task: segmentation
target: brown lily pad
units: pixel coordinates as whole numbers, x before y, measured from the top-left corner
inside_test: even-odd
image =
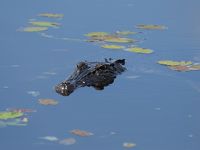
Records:
[[[170,66],[169,68],[173,70],[180,71],[190,71],[190,68],[187,66],[178,65],[176,66]]]
[[[38,100],[39,104],[46,105],[57,105],[58,103],[59,102],[53,99],[40,99]]]
[[[73,129],[75,130],[71,130],[70,133],[83,137],[85,137],[93,135],[93,133],[86,131],[78,129]]]

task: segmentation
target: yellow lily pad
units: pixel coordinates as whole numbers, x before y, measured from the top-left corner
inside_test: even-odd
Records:
[[[134,143],[124,142],[123,145],[123,147],[128,148],[132,148],[136,146],[136,144]]]
[[[104,35],[106,36],[102,36],[92,37],[90,41],[97,42],[97,41],[101,41],[115,43],[131,43],[136,41],[133,39],[128,38],[124,38],[112,35]]]
[[[110,45],[106,44],[101,46],[102,48],[111,49],[124,49],[125,47],[124,46],[116,45]]]
[[[183,66],[192,65],[192,62],[190,61],[176,61],[166,60],[162,60],[157,62],[162,65],[173,66]]]
[[[133,52],[136,53],[149,54],[153,53],[153,50],[144,48],[136,47],[130,47],[132,48],[128,48],[127,51]]]
[[[92,32],[85,34],[85,36],[92,37],[99,37],[107,35],[110,35],[106,32]]]
[[[133,39],[127,38],[125,38],[114,36],[105,36],[103,41],[107,42],[116,43],[130,43],[137,42]]]
[[[46,27],[26,27],[18,31],[29,32],[39,32],[48,30],[48,28]]]
[[[55,27],[60,26],[60,24],[55,22],[49,22],[37,21],[28,22],[34,26],[47,27]]]
[[[63,18],[65,16],[63,14],[59,14],[51,13],[42,13],[37,16],[52,18]]]
[[[120,35],[124,35],[124,36],[133,34],[137,34],[137,32],[127,31],[116,31],[116,34]]]
[[[153,30],[162,30],[167,29],[167,27],[163,25],[150,25],[140,24],[135,27],[139,29]]]
[[[0,119],[4,120],[16,118],[20,117],[24,115],[22,112],[9,112],[3,111],[5,112],[0,112]]]

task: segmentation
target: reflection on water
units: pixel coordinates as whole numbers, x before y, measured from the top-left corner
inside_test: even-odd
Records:
[[[158,64],[159,60],[190,61],[194,63],[200,63],[200,23],[198,18],[200,1],[196,0],[188,1],[157,1],[131,0],[107,1],[101,0],[69,1],[22,1],[7,1],[1,2],[0,9],[1,13],[0,44],[1,53],[0,58],[0,67],[1,71],[0,80],[0,141],[1,148],[5,150],[20,149],[38,150],[51,149],[93,149],[119,149],[128,148],[132,149],[179,150],[199,150],[199,106],[200,82],[199,77],[200,71],[179,72]],[[63,97],[55,93],[53,87],[71,73],[76,63],[82,60],[95,61],[103,60],[105,58],[125,58],[127,62],[127,71],[116,79],[114,85],[106,87],[104,91],[93,91],[87,88],[80,88],[73,94],[67,97]],[[134,28],[140,24],[151,25],[163,25],[169,28],[162,30],[147,30]],[[136,46],[153,50],[152,54],[141,54],[141,48],[140,53],[130,52],[126,50]],[[92,37],[93,42],[88,42],[85,34],[93,32],[104,32],[110,35]],[[39,105],[38,99],[55,99],[57,106]],[[38,32],[39,28],[26,28],[27,32],[20,32],[24,27],[35,26],[29,22],[35,22],[44,32]],[[71,133],[74,129],[80,133],[92,133],[92,136],[79,136]],[[138,42],[128,43],[124,42],[124,38],[134,39]],[[23,112],[26,110],[38,110],[34,113]],[[51,24],[52,22],[60,24],[56,28]],[[187,67],[191,68],[191,66],[178,67],[179,71]],[[129,31],[138,33],[128,35]],[[107,45],[108,49],[101,47]]]

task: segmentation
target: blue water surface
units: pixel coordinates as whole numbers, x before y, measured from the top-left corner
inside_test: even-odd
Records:
[[[30,113],[28,126],[22,127],[9,126],[0,129],[0,149],[5,150],[56,150],[62,150],[66,149],[77,150],[122,150],[124,142],[136,143],[135,150],[200,150],[200,121],[199,117],[200,93],[200,71],[186,72],[177,72],[157,64],[157,60],[171,60],[200,62],[200,8],[200,0],[153,0],[149,1],[145,0],[62,0],[58,1],[52,0],[20,0],[16,1],[6,0],[0,0],[0,17],[1,21],[0,36],[0,112],[8,108],[26,108],[37,109],[36,113]],[[113,84],[102,91],[97,91],[92,88],[80,88],[68,97],[59,96],[52,88],[71,74],[77,62],[84,60],[93,61],[101,61],[109,57],[126,59],[127,71],[118,77]],[[132,37],[140,40],[139,46],[153,49],[155,53],[148,55],[142,55],[123,51],[104,49],[94,44],[85,42],[85,33],[97,31],[114,32],[118,30],[140,31],[134,27],[138,24],[156,24],[168,26],[168,30],[158,31],[145,31]],[[27,26],[30,19],[60,22],[62,26],[57,29],[49,29],[46,33],[57,38],[47,38],[38,33],[18,32],[20,28]],[[38,137],[53,136],[63,139],[73,137],[77,142],[73,145],[63,145],[58,142],[45,141]],[[44,106],[37,103],[39,98],[50,98],[58,100],[59,104],[55,106]],[[92,132],[95,135],[88,137],[79,137],[68,133],[74,129],[80,129]],[[46,12],[64,14],[64,19],[41,18],[36,15]],[[27,93],[29,91],[39,91],[40,95],[35,97]],[[72,38],[76,40],[63,40],[63,38]]]

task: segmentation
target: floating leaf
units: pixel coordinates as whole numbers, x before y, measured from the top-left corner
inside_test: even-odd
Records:
[[[106,35],[104,36],[98,36],[90,37],[92,38],[88,41],[93,42],[104,41],[105,42],[120,43],[132,43],[136,41],[134,39],[126,38],[119,37],[115,35]]]
[[[137,32],[127,31],[116,31],[116,34],[125,36],[133,34],[137,34]]]
[[[119,43],[132,43],[136,41],[134,40],[129,38],[125,38],[114,36],[104,36],[104,40],[102,40],[106,42]]]
[[[40,95],[40,92],[38,91],[27,91],[27,94],[29,94],[33,96],[34,97],[36,97]]]
[[[94,134],[92,133],[87,131],[76,129],[73,130],[69,132],[71,133],[79,136],[85,137],[86,136],[90,136]]]
[[[22,112],[11,112],[3,111],[5,112],[0,112],[0,119],[4,120],[16,118],[20,117],[24,115]]]
[[[190,68],[190,70],[195,70],[193,71],[197,70],[200,70],[200,65],[199,64],[195,65],[196,64],[192,65],[188,68]]]
[[[35,21],[31,21],[33,22],[28,22],[31,24],[35,26],[44,27],[56,27],[61,25],[58,23],[53,22],[49,22]]]
[[[102,36],[109,35],[108,33],[104,32],[91,32],[86,34],[85,35],[85,36],[92,37],[98,37]]]
[[[63,18],[65,16],[63,14],[59,14],[51,13],[42,13],[37,16],[39,16],[43,17],[56,18]]]
[[[163,30],[168,28],[162,25],[149,25],[141,24],[136,26],[138,29],[154,30]]]
[[[13,126],[25,126],[28,124],[22,123],[21,123],[20,119],[13,119],[15,120],[7,121],[0,121],[0,127]]]
[[[21,121],[24,123],[28,123],[29,119],[25,117],[26,118],[22,118]]]
[[[136,145],[137,144],[133,143],[124,142],[123,145],[123,147],[128,148],[132,148],[136,146]]]
[[[19,30],[19,31],[30,32],[39,32],[48,30],[48,28],[46,27],[26,27],[24,28]]]
[[[68,145],[72,145],[76,143],[76,140],[73,138],[68,138],[64,139],[60,141],[59,140],[59,144]]]
[[[125,47],[124,46],[116,45],[110,45],[106,44],[101,46],[102,48],[111,49],[124,49]]]
[[[175,66],[169,66],[170,69],[178,71],[190,71],[190,68],[187,66],[182,65],[179,65]]]
[[[33,109],[21,108],[7,108],[6,111],[18,112],[27,113],[35,112],[37,111]]]
[[[173,66],[183,66],[192,65],[192,62],[190,61],[176,61],[166,60],[162,60],[157,62],[162,65]]]
[[[38,102],[43,105],[57,105],[58,103],[59,102],[53,99],[39,99]]]
[[[153,50],[144,48],[136,47],[130,47],[132,48],[128,48],[127,51],[138,53],[146,54],[150,54],[153,53]]]
[[[7,122],[6,123],[7,126],[26,126],[27,124],[23,122],[21,121],[23,120],[17,119]]]
[[[42,139],[47,140],[52,142],[57,141],[58,141],[58,138],[54,136],[47,136],[43,137],[40,137],[40,139]]]
[[[176,65],[178,66],[169,66],[170,69],[183,72],[186,71],[195,71],[200,70],[200,65],[190,65],[186,66],[180,65]]]

